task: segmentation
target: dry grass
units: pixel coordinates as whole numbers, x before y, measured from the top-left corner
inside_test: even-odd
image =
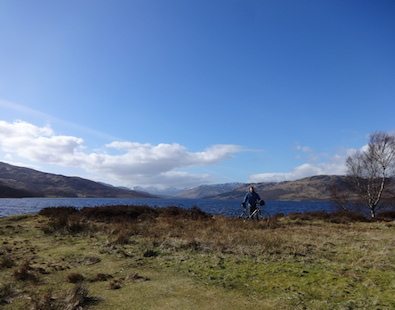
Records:
[[[213,307],[220,309],[305,309],[388,308],[395,307],[393,294],[395,279],[395,224],[391,222],[368,222],[357,217],[341,214],[303,214],[274,218],[269,222],[246,221],[218,216],[210,216],[197,209],[185,210],[176,208],[154,209],[142,206],[134,207],[120,206],[116,208],[99,208],[76,210],[65,208],[58,213],[50,209],[44,210],[40,216],[27,217],[18,221],[0,219],[0,257],[20,264],[0,267],[0,300],[6,309],[20,309],[24,308],[47,309],[68,305],[69,309],[88,306],[94,309],[130,309],[131,304],[136,309],[209,309]],[[69,228],[73,221],[84,226],[74,231]],[[88,296],[87,288],[93,295],[101,297],[99,301]],[[74,286],[82,281],[85,286]]]

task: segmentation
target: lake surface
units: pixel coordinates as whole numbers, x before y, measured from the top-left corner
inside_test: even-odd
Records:
[[[0,217],[23,214],[35,213],[46,207],[72,206],[78,208],[99,206],[122,205],[147,205],[153,207],[159,207],[176,206],[184,208],[190,208],[195,206],[208,213],[213,214],[220,214],[230,216],[237,216],[241,213],[240,200],[218,200],[196,199],[165,199],[151,198],[140,199],[98,198],[15,198],[10,199],[6,198],[0,198]],[[325,201],[267,201],[263,211],[271,215],[282,213],[285,214],[295,212],[325,211],[330,212],[335,210],[333,203]]]

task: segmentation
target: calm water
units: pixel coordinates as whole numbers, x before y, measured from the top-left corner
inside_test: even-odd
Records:
[[[241,213],[240,200],[216,200],[194,199],[159,199],[155,198],[145,199],[129,199],[107,198],[28,198],[10,199],[2,198],[0,201],[0,217],[22,214],[35,213],[46,207],[72,206],[77,208],[110,205],[146,205],[154,207],[179,206],[179,207],[188,208],[195,206],[206,212],[213,214],[220,214],[230,216],[236,216]],[[271,215],[280,213],[287,214],[293,212],[322,211],[326,211],[330,212],[334,210],[333,203],[329,202],[315,201],[267,201],[264,211]]]

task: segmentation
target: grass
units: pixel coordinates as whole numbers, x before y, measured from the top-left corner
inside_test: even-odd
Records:
[[[79,307],[94,309],[309,309],[395,309],[395,223],[391,221],[370,222],[355,216],[343,214],[297,214],[272,219],[268,222],[256,222],[220,217],[211,217],[197,209],[185,210],[176,208],[154,209],[142,206],[121,206],[77,210],[68,208],[43,210],[40,215],[0,218],[0,307],[7,309],[75,309]]]

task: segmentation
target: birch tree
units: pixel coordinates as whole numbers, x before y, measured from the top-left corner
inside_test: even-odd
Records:
[[[395,136],[382,132],[377,132],[370,135],[369,143],[364,149],[355,153],[347,158],[346,164],[348,173],[354,189],[364,204],[369,208],[371,217],[375,218],[388,183],[390,182],[390,178],[394,176],[395,168]]]

